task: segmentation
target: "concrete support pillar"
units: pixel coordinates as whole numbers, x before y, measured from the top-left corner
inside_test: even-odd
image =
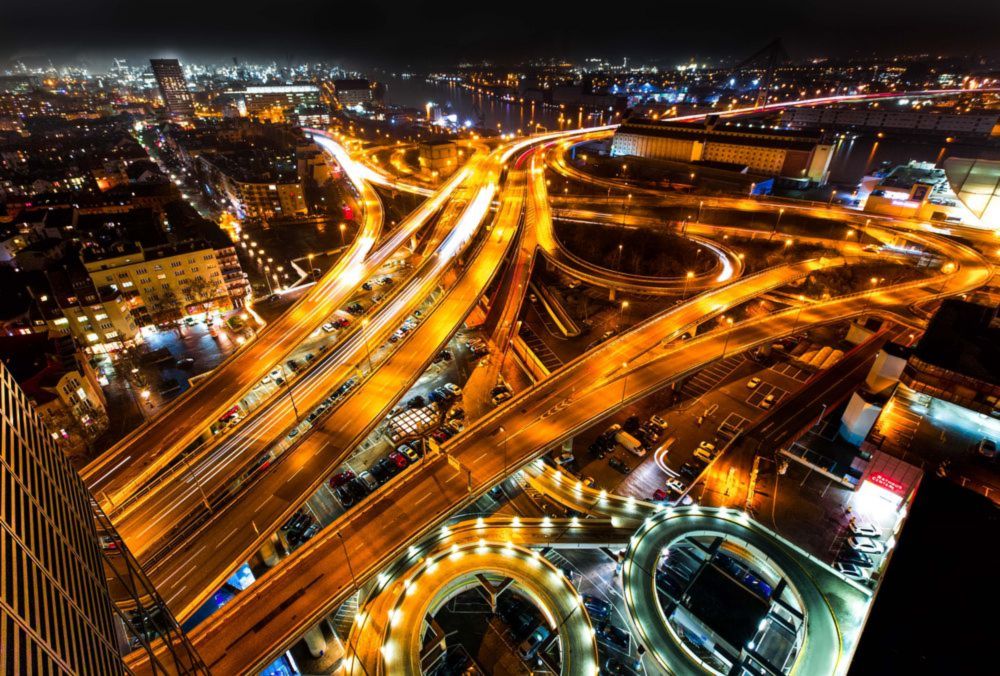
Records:
[[[609,288],[609,295],[608,300],[613,302],[616,298],[615,289],[613,288]]]
[[[302,639],[306,645],[312,657],[317,658],[323,655],[327,648],[327,641],[322,630],[321,625],[316,625],[305,632]]]
[[[572,452],[573,448],[573,437],[566,439],[562,444],[562,450],[566,452]]]
[[[269,567],[275,566],[281,559],[277,546],[277,536],[273,534],[260,547],[259,553],[264,563]]]

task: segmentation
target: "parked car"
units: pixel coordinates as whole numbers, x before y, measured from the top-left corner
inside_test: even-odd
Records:
[[[658,415],[652,415],[649,420],[653,424],[662,430],[666,430],[668,427],[668,423]]]
[[[764,398],[759,404],[760,408],[764,409],[768,409],[772,407],[776,399],[774,394],[767,394]]]
[[[849,548],[845,548],[840,553],[838,557],[838,562],[850,563],[863,568],[871,568],[874,564],[871,558],[864,553]]]
[[[582,598],[584,605],[592,620],[597,623],[601,623],[610,617],[612,609],[612,605],[608,602],[591,595],[584,594]]]
[[[625,462],[616,457],[612,457],[609,461],[609,465],[616,470],[624,474],[630,473],[631,469]]]
[[[977,450],[978,454],[986,458],[995,458],[997,454],[997,450],[996,443],[990,439],[982,439],[977,446]]]
[[[337,488],[345,484],[356,476],[352,470],[344,470],[331,477],[328,483],[331,488]]]
[[[322,325],[322,330],[328,333],[329,333],[334,331],[336,327],[333,323],[327,322]]]
[[[849,524],[850,531],[855,535],[876,539],[881,537],[882,533],[881,529],[870,523],[859,523],[852,519]]]
[[[755,376],[748,381],[746,385],[748,389],[756,389],[760,385],[762,381],[760,377]]]
[[[665,482],[666,487],[670,490],[676,493],[683,493],[686,489],[686,485],[678,480],[676,479],[670,479]]]
[[[863,568],[862,568],[856,564],[838,561],[833,564],[834,569],[841,573],[846,578],[858,581],[866,581],[868,577]]]
[[[542,643],[549,637],[550,633],[546,627],[542,626],[535,629],[520,645],[518,651],[522,659],[528,660],[533,658],[536,654]]]
[[[669,496],[667,492],[662,489],[656,489],[652,495],[652,500],[660,502],[667,500]]]
[[[853,536],[847,539],[848,546],[855,550],[868,554],[882,554],[885,550],[884,545],[880,542],[867,537],[857,536]]]

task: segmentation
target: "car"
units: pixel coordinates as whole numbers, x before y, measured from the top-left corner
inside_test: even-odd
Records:
[[[776,398],[774,394],[768,394],[763,398],[759,404],[759,407],[763,409],[768,409],[772,407],[775,402]]]
[[[882,554],[885,550],[884,545],[880,542],[867,537],[859,536],[852,536],[847,539],[847,543],[850,548],[868,554]]]
[[[456,420],[461,420],[465,418],[465,412],[464,408],[457,407],[449,410],[449,418]]]
[[[448,398],[440,391],[440,388],[428,393],[427,398],[430,402],[439,403],[444,401]]]
[[[694,450],[694,457],[706,463],[710,463],[713,457],[711,453],[706,450],[702,448],[699,448]]]
[[[295,427],[287,434],[288,438],[292,438],[296,437],[299,433],[299,428]]]
[[[408,458],[403,454],[398,451],[393,451],[388,454],[388,459],[395,463],[398,468],[402,469],[408,466],[409,462]]]
[[[699,448],[709,452],[710,453],[714,453],[716,449],[716,445],[714,443],[706,441],[701,441],[699,444]]]
[[[498,405],[512,398],[512,393],[508,391],[502,391],[492,396],[492,402],[494,405]]]
[[[755,376],[750,379],[746,384],[748,389],[756,389],[760,385],[762,381],[760,377]]]
[[[537,302],[537,298],[536,294],[530,292],[529,297],[529,301],[533,303]]]
[[[415,448],[406,443],[403,443],[396,448],[396,452],[405,456],[410,463],[416,462],[421,456]]]
[[[594,486],[595,480],[591,476],[587,476],[582,479],[583,486],[589,488]]]
[[[681,466],[680,470],[680,474],[686,477],[690,478],[694,478],[701,473],[701,468],[695,465],[694,463],[686,462]]]
[[[881,529],[873,524],[869,523],[859,523],[852,519],[849,524],[850,531],[855,535],[876,539],[881,537],[882,533]]]
[[[572,452],[565,451],[554,457],[555,462],[560,466],[570,464],[574,462],[575,458]]]
[[[686,489],[686,485],[678,480],[676,479],[670,479],[665,482],[666,488],[676,493],[683,493]]]
[[[372,492],[379,487],[380,483],[378,479],[369,471],[362,471],[357,478],[363,485],[365,489],[365,495]]]
[[[533,658],[544,641],[549,637],[550,633],[546,627],[542,626],[535,629],[519,646],[518,652],[522,659],[528,660]]]
[[[299,367],[299,363],[294,359],[290,359],[286,362],[286,366],[292,371],[297,371]]]
[[[667,492],[662,489],[656,489],[652,495],[652,500],[659,502],[667,500],[669,496]]]
[[[631,637],[628,632],[605,621],[596,631],[598,639],[617,648],[627,654],[629,650]]]
[[[668,423],[658,415],[652,415],[649,419],[650,423],[651,423],[657,427],[662,431],[668,429]]]
[[[334,331],[336,327],[333,323],[327,322],[329,323],[324,323],[322,326],[323,331],[327,332],[329,333]]]
[[[853,564],[863,568],[869,568],[873,567],[874,563],[871,558],[862,552],[847,548],[845,548],[840,553],[837,560],[840,562]]]
[[[452,396],[457,397],[461,396],[462,392],[461,388],[456,385],[452,383],[445,383],[442,387],[452,394]]]
[[[627,474],[630,473],[631,469],[625,462],[616,457],[612,457],[609,461],[610,466],[623,474]]]
[[[267,375],[260,381],[263,386],[272,382],[272,379],[270,375]]]
[[[176,366],[179,368],[191,368],[195,362],[194,358],[188,357],[176,360]]]
[[[997,454],[997,450],[996,443],[990,439],[982,439],[977,446],[977,451],[980,456],[987,458],[995,458]]]
[[[838,561],[833,564],[834,569],[840,573],[846,578],[858,581],[866,581],[868,577],[863,568],[862,568],[856,564]]]
[[[610,617],[612,610],[612,605],[608,602],[591,595],[585,594],[581,596],[584,605],[591,619],[600,623],[606,620]]]
[[[349,481],[355,478],[355,473],[351,470],[348,469],[340,472],[334,475],[330,478],[328,483],[331,488],[337,488],[344,485]]]

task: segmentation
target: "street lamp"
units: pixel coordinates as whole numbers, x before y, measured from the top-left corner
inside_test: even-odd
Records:
[[[295,415],[296,422],[298,422],[300,415],[294,398],[293,389],[291,382],[291,378],[284,364],[280,364],[281,371],[285,378],[285,383],[287,384],[290,401]]]
[[[310,271],[310,276],[313,277],[315,276],[315,272],[313,264],[314,254],[310,252],[307,257],[309,263]]]
[[[686,299],[688,294],[688,287],[691,280],[694,276],[694,272],[690,270],[686,272],[683,293],[683,298]]]
[[[618,330],[619,334],[622,330],[623,324],[623,317],[625,310],[627,310],[629,306],[629,302],[625,299],[621,304],[620,309],[618,325]]]
[[[343,246],[345,246],[345,237],[346,223],[341,222],[339,226],[340,234],[342,245]]]
[[[628,374],[628,365],[627,361],[622,363],[622,368],[624,372],[622,392],[620,404],[620,407],[624,407],[624,402],[626,393]]]
[[[773,231],[772,229],[771,239],[777,231],[780,224],[781,218],[785,210],[784,208],[780,208],[774,226]]]
[[[724,319],[728,325],[726,328],[727,332],[726,333],[724,344],[721,356],[721,358],[725,358],[725,355],[728,348],[728,344],[731,333],[727,330],[733,326],[734,321],[730,316]]]
[[[508,474],[508,436],[506,428],[502,426],[498,427],[498,431],[504,435],[503,443],[504,465],[504,479],[506,479]]]
[[[698,213],[696,222],[701,223],[703,205],[705,201],[701,200],[700,199],[699,204]]]

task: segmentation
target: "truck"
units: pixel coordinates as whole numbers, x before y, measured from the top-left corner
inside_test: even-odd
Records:
[[[615,433],[615,441],[620,445],[633,454],[639,457],[645,457],[646,451],[641,442],[629,433],[619,428]]]

